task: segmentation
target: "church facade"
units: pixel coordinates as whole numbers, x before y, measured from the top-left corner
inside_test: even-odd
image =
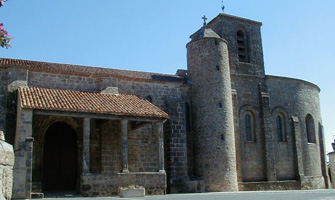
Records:
[[[306,81],[283,77],[266,75],[264,70],[263,53],[260,28],[262,23],[226,14],[220,14],[191,36],[191,40],[187,45],[187,70],[178,70],[175,75],[130,71],[2,58],[0,62],[0,130],[4,130],[7,142],[14,145],[15,156],[13,198],[30,198],[35,195],[58,193],[78,193],[84,196],[116,196],[120,186],[139,185],[145,186],[148,194],[159,194],[189,192],[299,189],[313,189],[328,188],[329,182],[326,170],[325,150],[319,98],[320,89],[315,85]]]

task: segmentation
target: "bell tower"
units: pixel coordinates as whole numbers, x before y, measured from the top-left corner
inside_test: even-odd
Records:
[[[228,42],[229,56],[230,73],[236,75],[240,75],[265,76],[263,56],[263,52],[261,36],[261,29],[262,23],[248,19],[243,18],[223,13],[221,13],[206,25],[213,30],[219,37],[223,38]],[[192,35],[191,34],[191,39],[196,38],[200,30]]]

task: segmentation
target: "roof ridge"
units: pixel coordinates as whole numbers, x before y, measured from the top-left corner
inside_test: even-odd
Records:
[[[183,82],[184,78],[178,75],[150,72],[135,71],[131,70],[117,69],[104,67],[86,66],[82,65],[66,64],[37,61],[7,58],[0,58],[0,67],[4,67],[9,66],[27,67],[29,70],[50,73],[63,74],[83,76],[88,76],[95,77],[93,76],[104,77],[127,78],[141,80],[148,80],[162,82]]]
[[[44,110],[59,111],[70,112],[93,113],[116,115],[157,118],[169,118],[169,115],[153,104],[135,95],[127,94],[115,95],[96,93],[98,92],[86,92],[74,90],[55,89],[34,87],[19,87],[19,95],[21,98],[21,106],[24,108]]]

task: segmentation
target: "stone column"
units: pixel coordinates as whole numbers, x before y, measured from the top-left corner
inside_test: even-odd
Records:
[[[122,158],[122,164],[123,170],[122,168],[122,173],[129,173],[128,166],[128,120],[121,120],[121,140]]]
[[[90,118],[84,118],[83,133],[83,173],[90,173]]]
[[[158,138],[158,145],[159,163],[159,172],[165,173],[164,164],[164,144],[163,127],[163,122],[161,121],[159,122],[155,122],[155,133],[157,134]]]

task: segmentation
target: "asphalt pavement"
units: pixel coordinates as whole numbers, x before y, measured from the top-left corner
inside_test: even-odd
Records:
[[[56,198],[45,198],[45,200],[107,200],[113,200],[117,199],[130,200],[183,200],[335,200],[335,189],[330,189],[326,190],[301,190],[279,191],[262,191],[240,192],[227,192],[205,193],[177,194],[159,195],[134,198],[107,197],[100,197],[88,198],[82,197],[64,198],[60,197]]]

